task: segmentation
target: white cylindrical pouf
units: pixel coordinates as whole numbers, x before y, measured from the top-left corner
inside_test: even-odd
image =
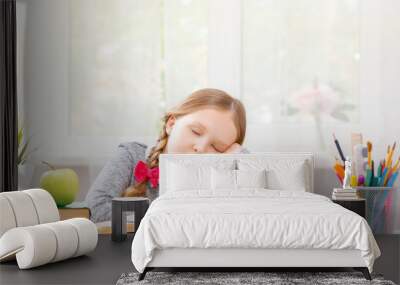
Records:
[[[24,193],[24,191],[15,191],[11,192],[4,192],[0,194],[9,201],[12,208],[15,216],[16,226],[19,227],[30,226],[35,225],[39,223],[38,216],[34,205],[32,200],[28,194]]]
[[[48,228],[52,230],[56,236],[57,244],[57,251],[54,257],[50,262],[55,262],[73,257],[78,247],[78,235],[76,231],[71,224],[65,223],[63,220],[58,222],[45,224],[41,225]]]
[[[83,218],[76,218],[63,221],[59,221],[59,213],[55,202],[51,195],[46,191],[42,189],[30,189],[28,190],[0,193],[0,261],[4,261],[16,258],[20,269],[26,269],[82,255],[94,250],[97,245],[98,239],[98,233],[96,225],[90,220]]]
[[[78,248],[74,256],[75,257],[89,252],[95,249],[98,239],[98,233],[96,225],[91,221],[87,219],[83,218],[75,218],[63,221],[63,222],[68,223],[75,227],[78,234],[79,241]]]
[[[49,223],[54,222],[60,220],[59,213],[57,206],[53,198],[50,193],[45,190],[41,189],[30,189],[22,191],[31,197],[37,212],[39,220],[39,224]]]
[[[16,226],[16,222],[13,210],[8,199],[4,197],[0,194],[0,238],[6,232],[10,229],[15,228]]]
[[[20,269],[26,269],[42,265],[51,262],[56,253],[57,247],[57,243],[55,233],[50,229],[39,225],[26,227],[15,228],[8,231],[2,236],[0,246],[0,254],[17,252],[16,255],[17,262]]]

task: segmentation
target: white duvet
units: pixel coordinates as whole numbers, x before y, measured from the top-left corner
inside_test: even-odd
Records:
[[[380,256],[380,252],[369,226],[365,219],[354,213],[334,203],[326,197],[319,195],[305,192],[252,189],[242,190],[208,195],[204,191],[201,195],[196,191],[187,191],[166,193],[153,202],[140,224],[132,244],[132,261],[136,269],[141,273],[152,258],[155,249],[176,248],[267,248],[338,249],[359,249],[367,267],[371,273],[374,260]]]

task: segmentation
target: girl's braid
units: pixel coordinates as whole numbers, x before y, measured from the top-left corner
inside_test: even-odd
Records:
[[[148,158],[147,161],[148,166],[151,168],[155,167],[159,165],[159,156],[164,150],[167,144],[168,140],[168,135],[166,131],[166,123],[169,117],[169,115],[165,115],[163,119],[163,127],[161,131],[161,133],[157,141],[157,143],[151,150]]]
[[[159,156],[164,150],[167,144],[168,140],[168,136],[165,125],[170,115],[165,115],[163,119],[163,127],[160,135],[157,141],[157,145],[152,148],[147,159],[147,163],[148,167],[152,168],[158,166],[159,162]],[[147,186],[147,181],[140,182],[142,183],[137,183],[133,186],[130,187],[123,192],[121,196],[141,196],[145,195]]]

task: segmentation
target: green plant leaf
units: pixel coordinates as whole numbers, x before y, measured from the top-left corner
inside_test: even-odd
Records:
[[[333,115],[331,116],[337,119],[342,121],[347,122],[349,121],[349,117],[344,113],[340,111],[336,111],[334,112],[330,115]]]
[[[25,144],[23,144],[22,148],[18,155],[18,164],[22,162],[22,161],[27,159],[27,154],[26,154],[28,146],[29,146],[30,140],[31,138],[32,137],[28,138]]]
[[[30,155],[34,152],[38,150],[39,148],[40,147],[36,147],[36,148],[28,152],[27,151],[25,155],[25,159],[26,161],[29,156]]]
[[[18,155],[17,164],[20,165],[24,164],[27,160],[30,154],[31,154],[39,148],[36,148],[31,151],[28,151],[28,148],[32,139],[33,135],[31,135],[28,139],[27,138],[25,143],[23,143],[24,135],[25,135],[23,126],[21,126],[18,131]]]
[[[21,161],[26,159],[25,153],[27,149],[28,145],[28,143],[25,143],[22,148],[19,154],[18,155],[18,164],[22,162]]]
[[[18,146],[20,146],[22,142],[23,136],[23,127],[22,127],[20,128],[19,128],[18,132],[18,136],[17,140],[18,142]]]

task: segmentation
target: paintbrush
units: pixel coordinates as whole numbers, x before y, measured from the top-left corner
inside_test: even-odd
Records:
[[[334,133],[333,134],[334,142],[341,158],[344,163],[345,161],[346,160],[341,148],[339,142],[336,137]]]
[[[396,145],[396,143],[395,141],[392,147],[388,156],[387,164],[388,168],[390,168],[392,163],[392,159]]]
[[[371,164],[372,148],[372,143],[369,141],[367,141],[368,158],[368,164],[370,167],[371,169]]]

